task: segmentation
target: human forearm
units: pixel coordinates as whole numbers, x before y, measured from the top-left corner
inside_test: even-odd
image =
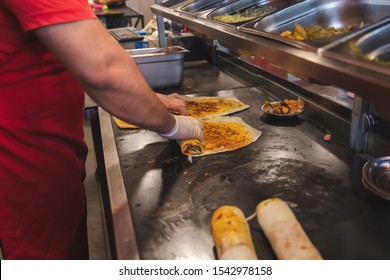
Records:
[[[174,125],[174,118],[169,114],[153,91],[147,84],[134,61],[108,34],[97,20],[86,20],[77,22],[63,24],[42,28],[35,32],[40,39],[44,41],[49,48],[64,64],[67,68],[80,83],[95,102],[112,114],[128,122],[162,133],[170,131]]]
[[[87,92],[99,105],[112,114],[130,123],[159,132],[165,132],[171,130],[174,124],[172,116],[168,112],[159,98],[157,98],[153,90],[148,86],[140,72],[136,70],[137,65],[131,65],[134,61],[129,61],[125,63],[119,60],[118,63],[114,63],[110,70],[106,70],[107,75],[102,80],[95,82],[83,84]]]

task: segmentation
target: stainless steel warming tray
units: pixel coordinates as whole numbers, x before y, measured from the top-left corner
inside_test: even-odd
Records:
[[[181,4],[179,5],[183,5],[183,2],[188,2],[188,0],[187,1],[185,0],[163,0],[161,3],[162,6],[167,7],[176,7],[174,6]]]
[[[161,48],[147,48],[126,50],[132,57],[137,64],[149,85],[154,89],[158,88],[175,87],[180,86],[183,80],[183,69],[184,55],[189,52],[189,51],[179,46],[171,46],[173,47]]]
[[[364,29],[390,15],[390,1],[376,0],[306,0],[266,16],[259,20],[251,22],[239,27],[241,31],[270,38],[293,46],[298,48],[312,51],[316,51],[320,48],[356,31],[362,28]],[[296,22],[302,26],[307,27],[311,27],[315,25],[320,25],[325,28],[331,27],[340,28],[352,26],[351,31],[336,35],[329,38],[298,40],[291,39],[278,35],[287,30],[294,31]]]
[[[179,12],[183,12],[190,15],[197,16],[201,13],[205,13],[224,6],[230,3],[238,1],[239,0],[198,0],[180,7],[177,9]]]
[[[368,98],[371,102],[378,102],[382,103],[386,100],[390,101],[389,88],[390,90],[390,75],[387,70],[380,73],[369,68],[353,65],[349,65],[340,61],[319,55],[316,51],[308,51],[304,49],[293,47],[290,45],[277,40],[273,40],[263,36],[255,35],[241,31],[241,25],[237,28],[220,24],[210,20],[203,20],[199,17],[189,16],[174,9],[167,8],[157,4],[151,6],[151,10],[159,17],[163,17],[167,18],[201,34],[232,46],[236,49],[243,52],[266,57],[269,62],[273,64],[278,65],[287,71],[322,83],[329,84],[351,91],[358,95]],[[390,1],[386,1],[382,0],[380,4],[382,8],[386,5],[390,5]],[[261,20],[272,16],[284,10],[284,9],[263,17]],[[301,4],[302,3],[298,3],[285,9]]]
[[[380,72],[386,71],[390,71],[390,17],[380,22],[375,24],[374,24],[367,30],[362,30],[354,34],[347,36],[340,41],[330,44],[319,50],[319,52],[324,56],[339,60],[347,63],[370,68],[373,70]]]
[[[270,13],[286,7],[301,1],[303,0],[241,0],[226,5],[220,8],[214,10],[209,13],[201,15],[201,17],[216,21],[217,22],[223,24],[238,26],[250,21],[251,20],[262,17]],[[230,18],[224,20],[219,17],[226,15]]]

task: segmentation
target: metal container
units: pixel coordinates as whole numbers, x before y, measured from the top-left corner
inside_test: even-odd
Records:
[[[390,156],[385,156],[368,161],[363,167],[362,172],[362,182],[365,187],[374,194],[380,197],[385,199],[390,200]]]
[[[390,17],[370,26],[370,28],[361,30],[340,40],[323,47],[319,51],[323,56],[330,57],[334,59],[340,60],[349,64],[354,64],[360,66],[368,67],[379,72],[380,73],[384,71],[390,71]]]
[[[183,2],[187,2],[186,1],[188,2],[188,0],[162,0],[160,4],[161,5],[165,7],[175,7],[175,6],[180,4],[183,5],[182,1]]]
[[[360,29],[362,24],[364,29],[369,25],[381,20],[390,15],[390,1],[378,0],[306,0],[271,14],[257,21],[251,22],[239,28],[242,31],[270,38],[293,46],[299,48],[314,51],[353,32]],[[331,27],[340,28],[351,26],[352,28],[350,32],[346,32],[329,38],[300,40],[291,39],[278,35],[285,31],[294,31],[296,22],[302,26],[307,27],[312,27],[315,25],[319,25],[325,28]]]
[[[135,61],[149,84],[153,89],[158,88],[177,87],[181,85],[183,80],[183,69],[184,55],[189,52],[189,51],[179,46],[171,46],[173,47],[161,48],[151,48],[127,50],[127,51]]]
[[[268,14],[286,7],[301,1],[301,0],[252,0],[241,0],[229,4],[215,10],[207,14],[205,17],[210,20],[213,20],[219,23],[230,25],[238,26],[256,18],[260,18]],[[224,22],[215,18],[224,14],[231,15],[236,15],[240,14],[248,17],[248,20],[244,20],[239,22]]]
[[[197,15],[201,13],[205,13],[224,6],[230,3],[238,1],[239,0],[198,0],[183,6],[178,9],[181,12],[183,12],[197,16]]]

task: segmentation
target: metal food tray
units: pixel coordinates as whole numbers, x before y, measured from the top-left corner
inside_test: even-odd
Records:
[[[183,12],[189,15],[195,16],[196,18],[199,14],[204,13],[206,13],[224,6],[233,2],[240,2],[237,0],[199,0],[185,5],[179,8],[178,9],[179,12]]]
[[[279,1],[271,0],[240,0],[242,1],[237,1],[224,6],[220,8],[216,9],[209,13],[200,17],[202,17],[207,19],[212,20],[217,23],[224,24],[230,26],[237,26],[242,25],[257,18],[257,19],[265,16],[266,15],[301,1],[303,0],[277,0]],[[221,15],[227,14],[231,15],[239,13],[248,12],[248,13],[253,12],[258,8],[265,9],[261,14],[257,15],[253,19],[239,22],[235,23],[228,23],[216,20],[214,18]]]
[[[371,25],[369,29],[361,30],[354,34],[347,36],[341,40],[332,43],[320,49],[319,52],[321,55],[345,62],[349,64],[353,64],[359,66],[366,67],[378,72],[389,71],[390,64],[386,65],[373,61],[376,58],[382,61],[390,62],[390,17],[375,24]],[[364,57],[360,57],[353,53],[353,50],[350,45],[352,42],[360,51]]]
[[[375,23],[390,15],[390,1],[376,0],[307,0],[288,7],[264,17],[259,20],[253,21],[239,27],[239,30],[245,32],[273,39],[290,45],[298,48],[316,52],[320,48],[359,30],[362,22],[364,24],[363,29],[367,28],[371,24]],[[328,38],[316,39],[308,39],[303,41],[286,38],[278,35],[286,30],[294,31],[296,22],[303,26],[309,26],[320,25],[325,28],[330,27],[340,28],[348,26],[353,26],[351,31]]]
[[[183,80],[183,69],[184,55],[189,52],[189,51],[179,46],[171,46],[173,47],[161,48],[147,48],[126,50],[132,57],[135,61],[149,84],[153,88],[158,88],[177,87],[181,85]]]
[[[188,0],[163,0],[161,4],[162,6],[167,7],[173,7],[180,4],[183,5],[183,2],[188,2]]]

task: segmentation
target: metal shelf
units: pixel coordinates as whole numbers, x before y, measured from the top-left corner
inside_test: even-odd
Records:
[[[263,56],[270,62],[297,76],[305,78],[316,83],[332,85],[350,91],[367,99],[371,102],[376,103],[390,102],[390,69],[385,69],[382,73],[373,70],[368,67],[353,65],[322,56],[316,53],[295,48],[277,41],[267,38],[242,32],[235,27],[226,26],[213,21],[194,17],[154,3],[150,8],[157,16],[166,18],[188,27],[198,33],[204,38],[217,40],[227,47],[238,53],[242,53]]]

